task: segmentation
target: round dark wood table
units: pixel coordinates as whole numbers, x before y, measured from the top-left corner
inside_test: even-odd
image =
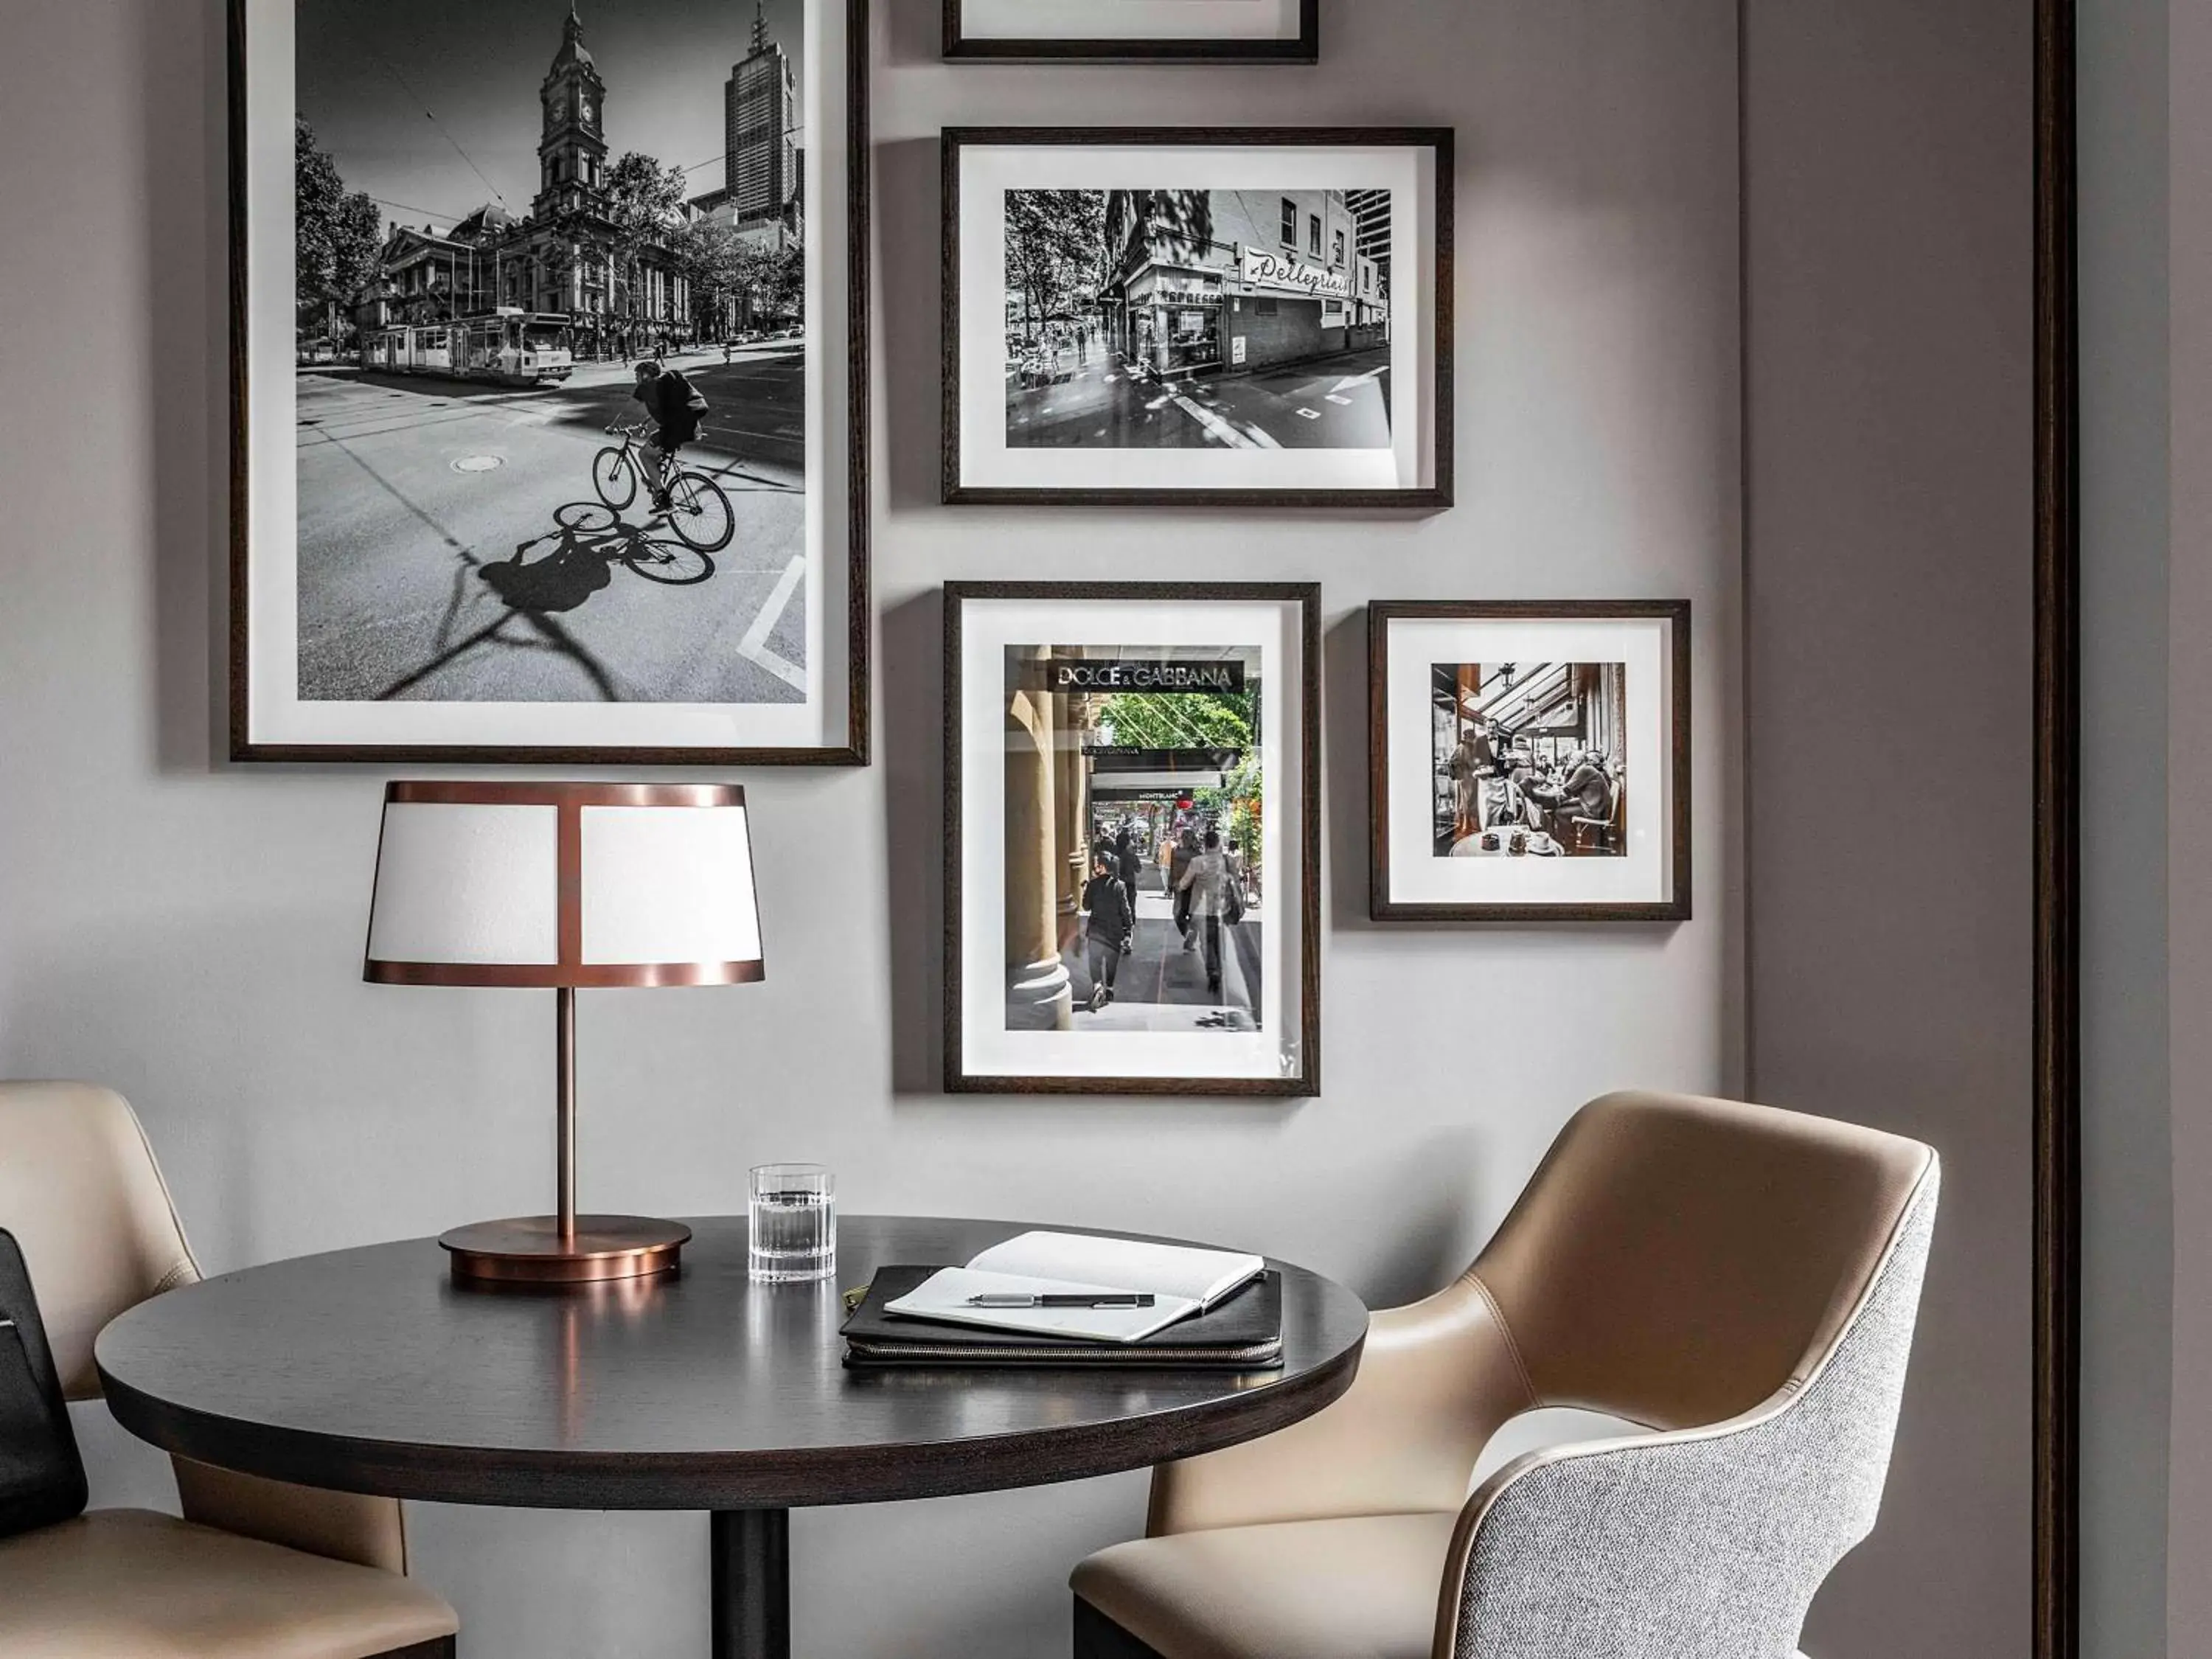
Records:
[[[1281,1262],[1285,1348],[1280,1369],[1261,1373],[977,1369],[848,1371],[842,1365],[841,1287],[864,1285],[884,1265],[957,1263],[1027,1227],[975,1220],[850,1217],[841,1219],[837,1277],[817,1285],[751,1285],[743,1218],[695,1219],[680,1275],[550,1291],[457,1285],[434,1239],[315,1255],[232,1273],[162,1295],[120,1316],[99,1336],[95,1352],[111,1411],[126,1429],[161,1449],[222,1468],[335,1490],[440,1502],[538,1509],[708,1510],[711,1514],[714,1659],[787,1659],[789,1510],[1006,1489],[1116,1473],[1216,1449],[1278,1430],[1319,1411],[1350,1386],[1367,1328],[1367,1310],[1350,1291]]]

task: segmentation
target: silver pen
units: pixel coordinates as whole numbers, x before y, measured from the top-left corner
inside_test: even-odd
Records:
[[[1155,1297],[1150,1293],[1098,1294],[1071,1293],[1042,1294],[1015,1293],[991,1293],[969,1297],[967,1305],[973,1308],[995,1310],[1053,1309],[1142,1309],[1155,1306]]]

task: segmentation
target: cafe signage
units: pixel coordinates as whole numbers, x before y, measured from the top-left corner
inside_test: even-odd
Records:
[[[1245,286],[1319,296],[1349,298],[1352,291],[1350,273],[1334,270],[1264,250],[1247,247],[1241,253],[1241,276]]]

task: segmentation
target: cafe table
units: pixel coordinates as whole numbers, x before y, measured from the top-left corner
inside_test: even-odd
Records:
[[[838,1277],[816,1285],[750,1284],[743,1218],[696,1218],[679,1274],[554,1291],[456,1285],[431,1238],[353,1249],[235,1272],[164,1294],[123,1315],[100,1335],[95,1353],[110,1409],[126,1429],[163,1449],[219,1467],[323,1488],[443,1503],[532,1509],[705,1511],[709,1515],[714,1659],[788,1659],[790,1510],[981,1492],[1103,1475],[1207,1452],[1282,1429],[1322,1409],[1351,1385],[1367,1328],[1367,1311],[1352,1292],[1316,1273],[1271,1261],[1282,1277],[1285,1347],[1279,1368],[1254,1374],[1109,1369],[848,1370],[842,1364],[841,1286],[862,1285],[883,1265],[957,1263],[1028,1228],[981,1220],[857,1216],[840,1223]]]

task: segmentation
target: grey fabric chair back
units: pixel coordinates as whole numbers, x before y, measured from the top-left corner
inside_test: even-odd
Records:
[[[1446,1577],[1437,1651],[1451,1659],[1790,1659],[1814,1594],[1841,1558],[1873,1530],[1886,1480],[1937,1203],[1940,1172],[1931,1156],[1864,1291],[1814,1361],[1755,1408],[1720,1425],[1542,1452],[1509,1466],[1483,1488],[1462,1516]]]

